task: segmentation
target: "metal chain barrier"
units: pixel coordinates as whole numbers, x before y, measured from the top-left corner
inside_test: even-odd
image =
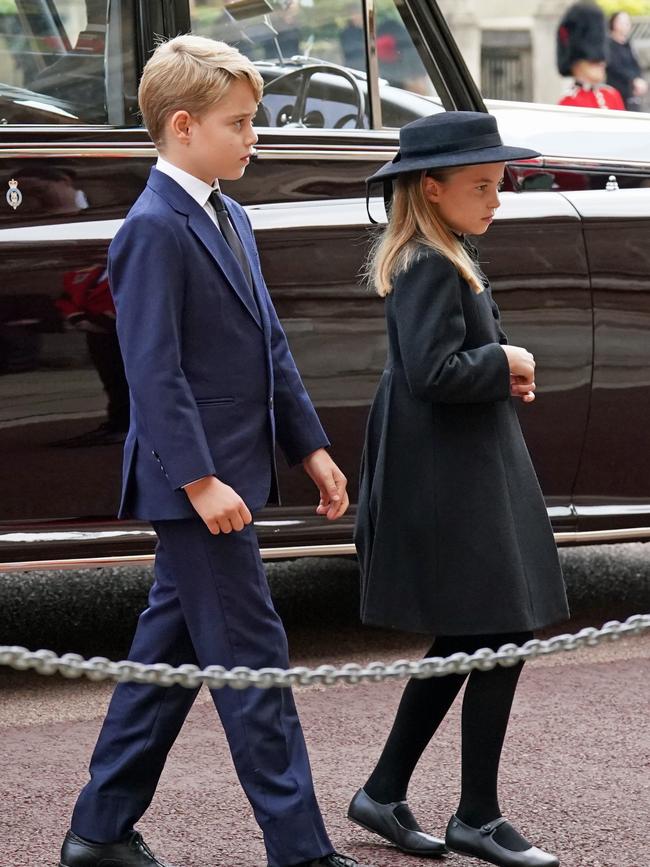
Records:
[[[226,686],[238,689],[322,685],[351,684],[415,678],[422,679],[469,672],[475,669],[486,671],[500,666],[513,666],[519,661],[564,651],[574,651],[581,647],[638,635],[650,628],[650,614],[630,616],[625,622],[609,621],[600,628],[587,627],[574,634],[565,634],[546,639],[532,639],[520,647],[514,644],[505,644],[496,651],[487,648],[481,649],[472,654],[457,653],[445,658],[439,657],[427,658],[417,661],[399,660],[392,663],[374,662],[365,665],[347,663],[338,668],[332,665],[321,665],[314,669],[299,667],[289,669],[267,668],[255,670],[240,666],[229,670],[217,665],[201,669],[192,663],[176,667],[163,663],[148,665],[132,661],[113,662],[103,657],[94,657],[88,660],[77,654],[67,653],[60,657],[50,650],[30,651],[22,647],[0,646],[0,665],[20,670],[33,669],[41,675],[60,674],[69,678],[85,677],[96,681],[110,679],[121,682],[147,683],[165,687],[177,685],[194,690],[204,684],[212,690]]]

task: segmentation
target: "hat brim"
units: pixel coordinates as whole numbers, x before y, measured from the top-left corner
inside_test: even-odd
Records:
[[[404,173],[431,169],[470,165],[477,165],[498,162],[529,159],[541,156],[540,152],[530,149],[519,147],[495,146],[476,150],[436,155],[432,157],[403,158],[388,162],[366,180],[367,185],[392,179]]]

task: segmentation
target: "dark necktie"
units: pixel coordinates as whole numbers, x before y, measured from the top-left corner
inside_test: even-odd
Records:
[[[252,278],[249,263],[244,249],[238,236],[233,227],[231,222],[221,194],[218,190],[214,190],[209,196],[209,200],[214,208],[216,213],[217,220],[223,236],[226,242],[235,256],[239,263],[250,288],[252,288]]]

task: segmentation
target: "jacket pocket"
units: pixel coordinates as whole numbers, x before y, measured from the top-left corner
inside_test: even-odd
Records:
[[[231,404],[235,402],[234,397],[216,397],[214,398],[197,398],[196,400],[197,406],[211,406],[216,405]]]

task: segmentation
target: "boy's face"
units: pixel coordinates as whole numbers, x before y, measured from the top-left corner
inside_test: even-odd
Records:
[[[258,138],[251,123],[257,111],[257,104],[253,91],[246,80],[234,80],[221,100],[199,118],[184,111],[176,111],[167,122],[164,147],[160,149],[166,157],[190,173],[210,184],[216,179],[236,180],[243,176]]]

